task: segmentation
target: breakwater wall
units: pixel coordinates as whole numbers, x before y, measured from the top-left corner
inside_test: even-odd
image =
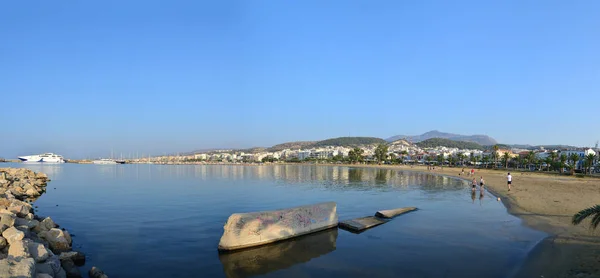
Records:
[[[55,223],[50,217],[43,218],[34,214],[31,202],[45,192],[49,179],[44,173],[36,173],[28,169],[16,168],[0,168],[0,277],[34,277],[38,278],[59,277],[83,277],[78,267],[85,264],[85,255],[72,249],[72,239],[69,232]],[[89,273],[89,277],[96,278],[107,278],[106,274],[94,266]]]

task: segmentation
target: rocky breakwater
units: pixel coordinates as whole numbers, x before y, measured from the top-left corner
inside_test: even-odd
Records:
[[[37,278],[60,277],[82,277],[78,266],[82,266],[85,262],[85,257],[82,253],[72,250],[72,239],[68,231],[59,228],[50,217],[42,218],[33,214],[33,208],[29,201],[39,196],[44,192],[48,179],[44,173],[36,173],[28,169],[0,168],[0,277],[33,277]],[[89,272],[90,277],[108,277],[100,270],[94,267]]]

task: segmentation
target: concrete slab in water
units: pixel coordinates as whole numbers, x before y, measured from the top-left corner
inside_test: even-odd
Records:
[[[389,221],[389,220],[381,218],[374,216],[369,216],[365,217],[348,220],[342,221],[339,223],[339,227],[353,232],[360,232],[365,230],[385,223]]]
[[[338,226],[338,220],[335,202],[322,203],[279,210],[247,213],[236,213],[231,215],[228,219],[224,227],[224,232],[220,240],[218,248],[221,251],[226,251],[262,245],[303,235],[332,228]]]
[[[417,210],[417,208],[415,207],[406,207],[402,208],[388,210],[384,210],[378,211],[375,215],[375,216],[385,218],[392,218],[399,215],[409,212]]]

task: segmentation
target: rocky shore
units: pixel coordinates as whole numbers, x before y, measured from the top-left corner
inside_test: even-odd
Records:
[[[72,249],[72,238],[68,231],[58,225],[49,217],[42,218],[34,214],[31,201],[45,193],[48,177],[42,173],[36,173],[28,169],[14,168],[0,168],[0,277],[33,277],[37,278],[60,277],[83,277],[78,267],[85,265],[85,255]],[[99,269],[93,266],[88,275],[93,278],[108,277]]]

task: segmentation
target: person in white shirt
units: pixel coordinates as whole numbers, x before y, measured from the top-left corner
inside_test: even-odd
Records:
[[[510,173],[508,173],[507,178],[508,191],[512,190],[511,189],[512,177]]]

